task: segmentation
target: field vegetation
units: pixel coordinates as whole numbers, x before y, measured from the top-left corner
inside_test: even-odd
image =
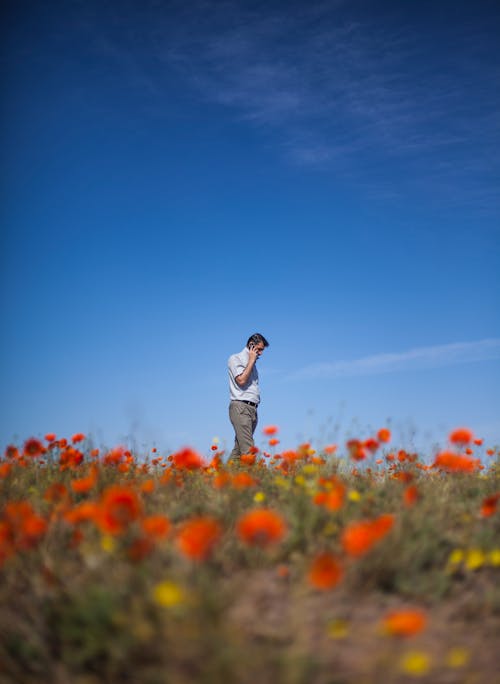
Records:
[[[464,427],[451,432],[448,448],[436,454],[420,455],[392,445],[390,431],[383,428],[373,437],[315,450],[307,443],[281,452],[277,427],[264,427],[261,448],[243,456],[239,463],[227,463],[218,443],[211,446],[205,458],[188,447],[172,454],[135,454],[125,448],[98,449],[82,433],[63,440],[52,434],[7,447],[0,463],[0,682],[72,684],[125,683],[157,684],[220,683],[299,684],[392,683],[420,681],[435,684],[489,684],[500,681],[500,464],[498,447],[485,445]]]

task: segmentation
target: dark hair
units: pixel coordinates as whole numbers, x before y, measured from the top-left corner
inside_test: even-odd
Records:
[[[268,341],[266,339],[263,335],[259,333],[254,333],[256,334],[251,335],[248,340],[246,346],[248,347],[252,344],[256,345],[257,344],[261,343],[265,346],[263,347],[268,347],[269,345]]]

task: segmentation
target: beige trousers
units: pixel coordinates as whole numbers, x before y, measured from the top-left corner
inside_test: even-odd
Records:
[[[242,454],[247,454],[254,445],[253,435],[258,421],[257,412],[257,408],[240,401],[231,401],[229,407],[229,417],[235,432],[235,441],[233,449],[230,455],[230,459],[238,460]]]

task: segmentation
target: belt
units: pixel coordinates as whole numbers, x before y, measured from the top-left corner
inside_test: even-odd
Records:
[[[258,404],[251,401],[245,400],[239,400],[246,404],[251,406],[257,408]]]

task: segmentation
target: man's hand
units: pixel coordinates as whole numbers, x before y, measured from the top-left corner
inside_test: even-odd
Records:
[[[251,344],[249,348],[249,361],[252,362],[252,366],[255,363],[259,356],[258,352],[255,345]]]

